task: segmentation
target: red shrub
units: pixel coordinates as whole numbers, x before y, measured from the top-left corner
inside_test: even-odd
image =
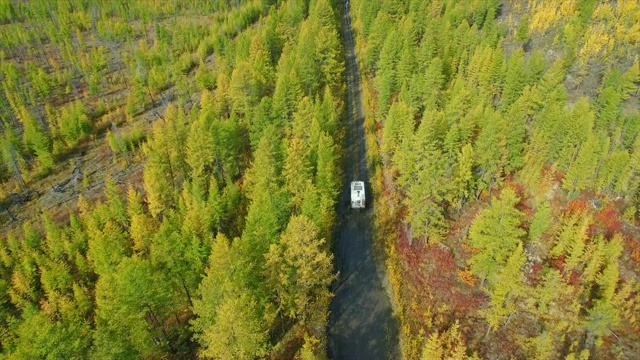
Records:
[[[59,204],[51,209],[50,214],[53,221],[58,224],[67,223],[69,220],[70,210],[71,210],[69,206],[73,206],[76,204],[72,202],[65,204]]]
[[[437,245],[429,246],[429,248],[427,251],[427,255],[432,261],[435,267],[438,271],[445,272],[454,272],[456,269],[455,263],[452,252],[449,248]]]
[[[575,271],[571,271],[568,275],[568,279],[567,283],[570,285],[576,285],[578,284],[581,277],[581,274]]]
[[[398,251],[404,263],[409,270],[416,270],[420,268],[423,261],[423,257],[419,248],[423,246],[418,242],[414,242],[412,246],[410,243],[408,237],[406,233],[403,232],[399,234],[400,240],[397,245]]]
[[[471,314],[474,314],[477,310],[481,309],[486,302],[488,298],[486,294],[480,291],[477,291],[466,295],[465,302],[459,305],[466,305],[466,311]]]
[[[561,255],[559,256],[550,260],[552,265],[553,266],[557,269],[561,271],[563,271],[565,263],[565,255]]]
[[[542,268],[543,268],[543,263],[541,262],[537,262],[533,264],[533,265],[530,272],[527,276],[527,278],[531,284],[534,284],[538,282]]]
[[[141,167],[137,169],[136,169],[126,176],[126,180],[125,182],[128,186],[130,185],[140,191],[143,190],[143,168]],[[123,187],[123,192],[125,192],[126,194],[127,187]]]
[[[607,238],[611,238],[615,233],[619,232],[622,227],[622,222],[619,220],[618,211],[609,204],[602,210],[596,214],[596,223],[602,228],[604,233]]]
[[[112,155],[111,150],[107,142],[105,142],[97,148],[97,154],[98,161],[110,158]]]
[[[477,310],[482,308],[486,300],[486,295],[479,292],[464,293],[455,291],[450,295],[443,301],[445,302],[453,307],[454,312],[461,315],[457,317],[466,317],[474,314]]]
[[[452,280],[450,275],[445,273],[441,273],[436,271],[426,279],[426,283],[428,284],[430,292],[432,293],[434,297],[447,302],[451,301],[452,289],[456,286],[456,282]]]

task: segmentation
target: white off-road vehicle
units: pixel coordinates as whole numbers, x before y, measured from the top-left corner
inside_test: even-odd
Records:
[[[351,184],[351,207],[355,209],[361,209],[365,208],[365,190],[363,181],[352,181]]]

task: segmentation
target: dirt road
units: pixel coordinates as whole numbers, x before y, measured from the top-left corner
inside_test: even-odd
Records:
[[[389,300],[381,281],[381,272],[372,256],[372,198],[366,164],[366,155],[361,94],[348,1],[342,4],[342,34],[345,48],[347,87],[347,111],[348,115],[347,138],[347,150],[344,166],[345,179],[338,212],[341,220],[338,237],[334,246],[336,269],[341,275],[332,288],[335,296],[332,302],[329,324],[329,355],[331,359],[394,359],[398,357],[397,322],[393,315]],[[366,210],[357,211],[350,209],[350,196],[348,183],[354,180],[365,180],[368,202]]]

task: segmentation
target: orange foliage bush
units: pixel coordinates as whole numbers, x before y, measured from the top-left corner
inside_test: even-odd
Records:
[[[470,286],[475,286],[477,283],[477,279],[472,273],[469,269],[463,270],[457,269],[458,276],[459,276],[462,282]]]
[[[631,252],[631,258],[635,261],[636,265],[640,265],[640,242],[632,238],[627,238],[626,243],[627,249],[628,247],[630,254]]]
[[[482,249],[477,249],[470,246],[466,244],[461,244],[460,246],[465,250],[471,253],[476,254],[480,252],[481,250]]]
[[[568,203],[568,204],[565,210],[568,213],[580,213],[584,212],[587,208],[588,203],[586,197],[582,196],[581,196],[576,199]]]

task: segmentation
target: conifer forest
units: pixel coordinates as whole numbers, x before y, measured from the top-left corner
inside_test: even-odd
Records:
[[[375,352],[379,359],[640,359],[640,0],[0,0],[0,359],[357,359],[333,348],[345,340],[389,348]],[[351,285],[372,292],[390,304],[390,318],[339,310],[335,303],[357,303]],[[361,255],[376,266],[348,265],[358,247],[348,245],[352,231],[368,235]],[[351,209],[348,184],[355,180],[365,181],[367,208]],[[357,280],[357,269],[367,269],[374,281]],[[376,325],[388,330],[380,336],[361,330]]]

